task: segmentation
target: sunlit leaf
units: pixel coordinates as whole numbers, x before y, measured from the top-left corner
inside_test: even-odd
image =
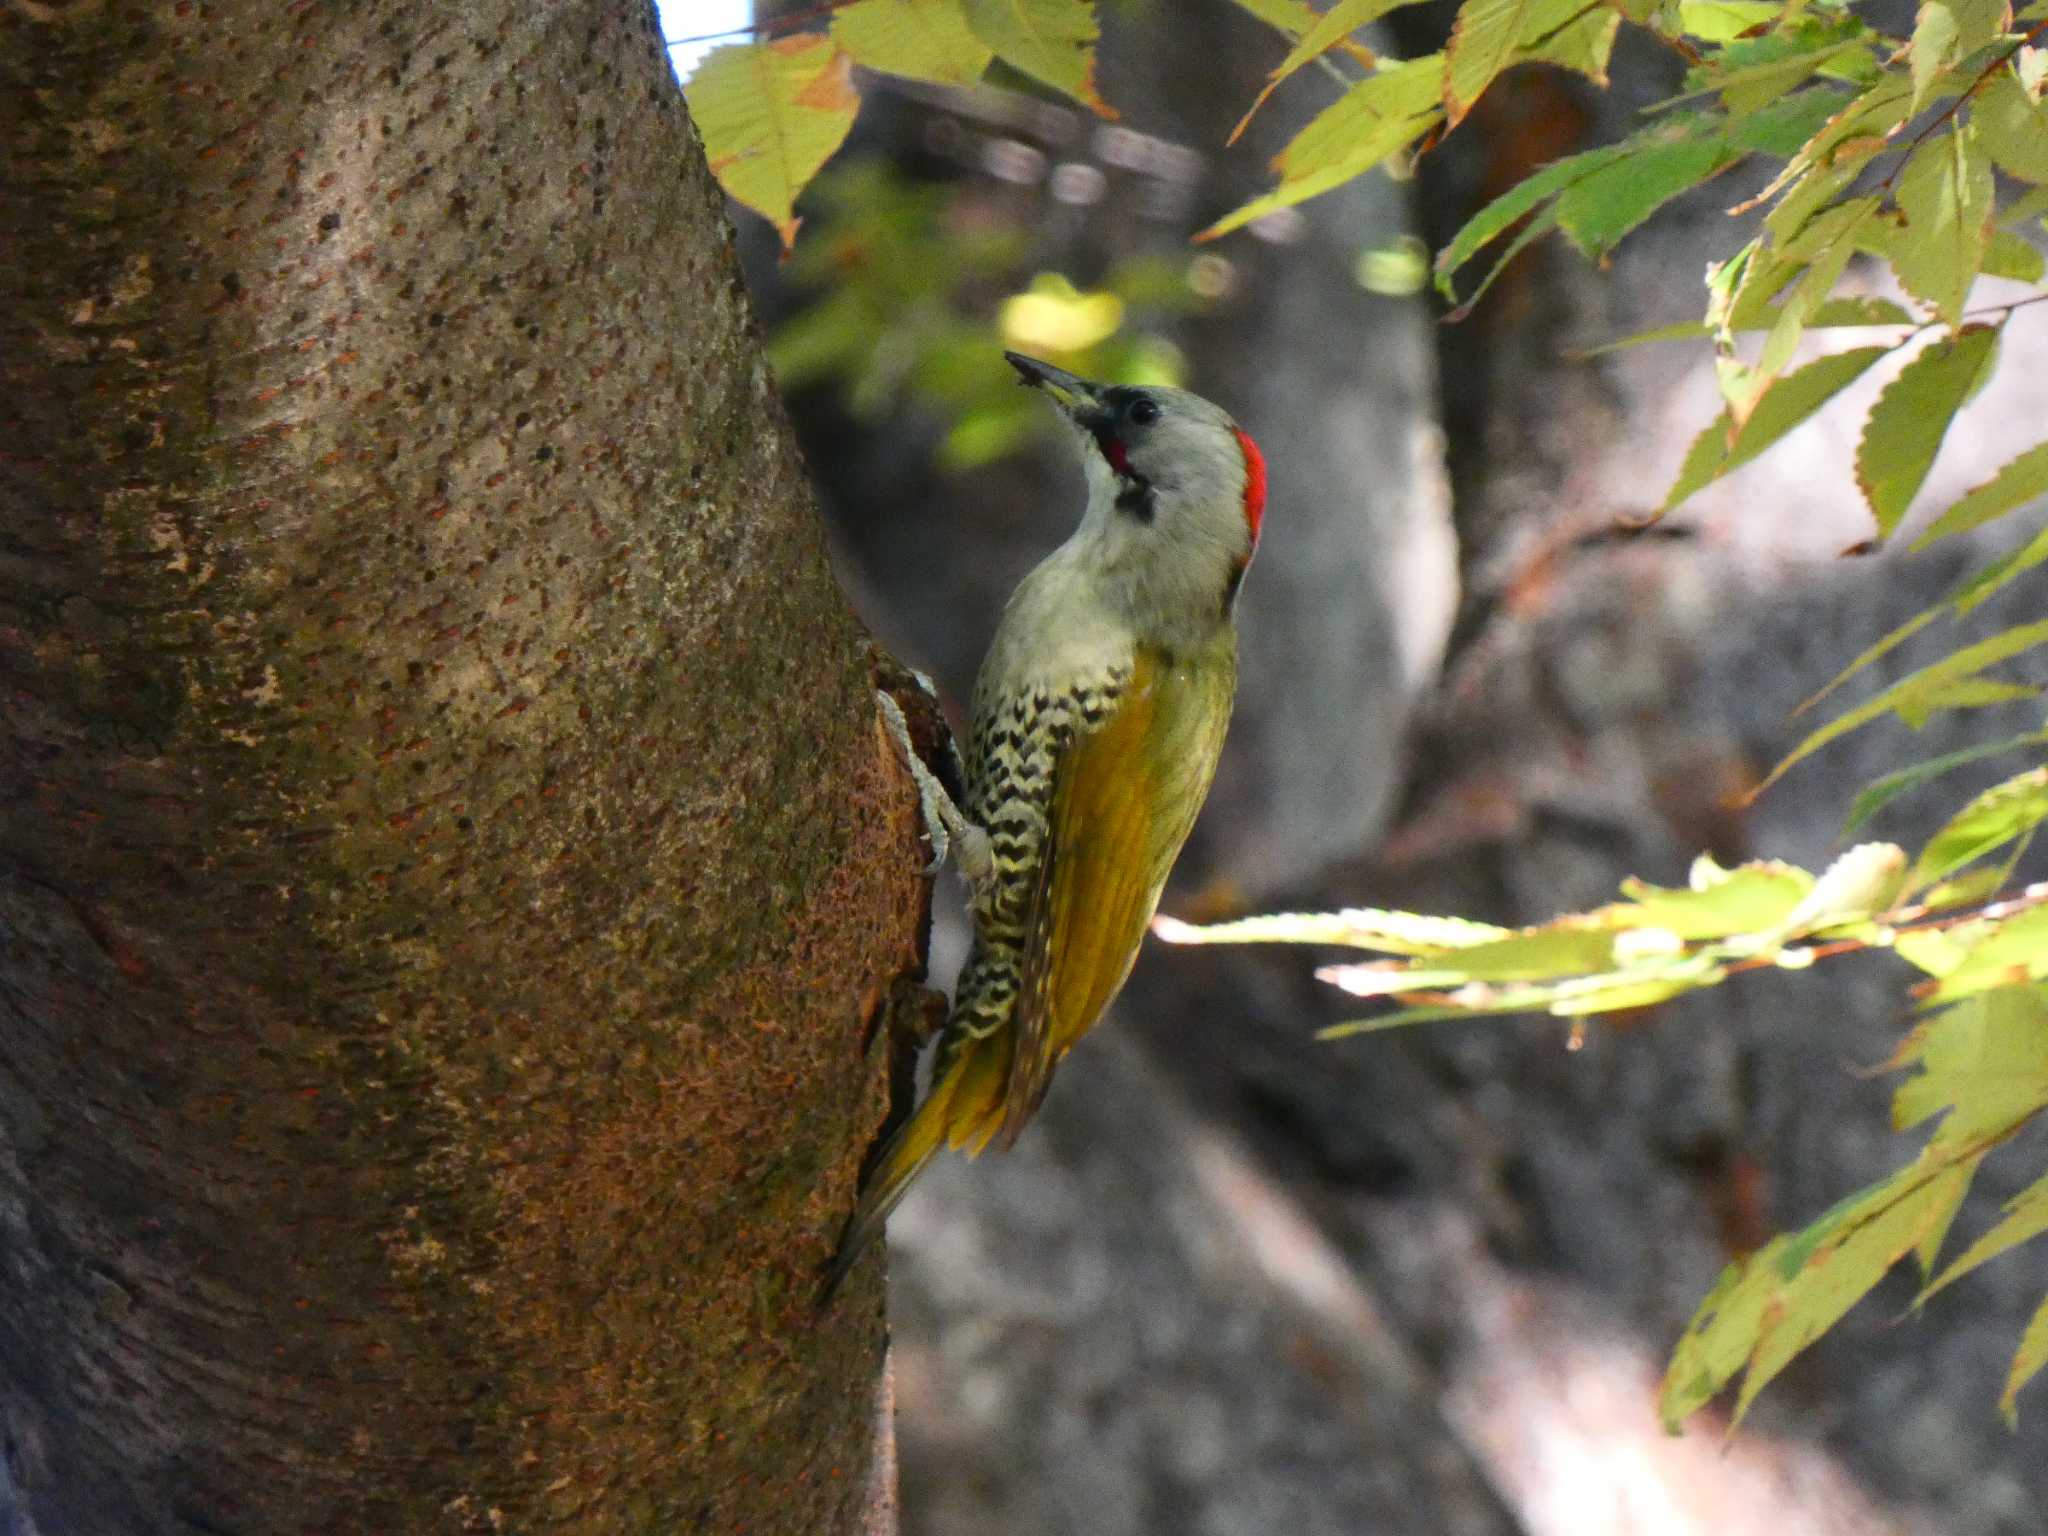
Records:
[[[797,36],[714,49],[690,78],[685,88],[692,116],[702,134],[712,170],[728,194],[774,223],[786,246],[793,241],[798,223],[792,208],[797,195],[846,139],[859,104],[850,82],[850,58],[837,44],[825,37]]]
[[[1511,64],[1544,63],[1568,69],[1605,88],[1608,83],[1607,68],[1622,19],[1620,12],[1596,0],[1585,0],[1577,16],[1519,49]]]
[[[1682,138],[1667,144],[1637,144],[1629,155],[1574,182],[1558,196],[1557,215],[1560,227],[1585,255],[1598,259],[1665,203],[1723,170],[1740,158],[1738,151],[1717,138]]]
[[[2048,1230],[2048,1177],[2043,1177],[2004,1205],[2001,1219],[1975,1241],[1945,1269],[1939,1277],[1929,1282],[1915,1300],[1916,1306],[1982,1264]]]
[[[1845,822],[1844,836],[1852,835],[1894,799],[1970,763],[2028,747],[2048,745],[2048,731],[2040,731],[1989,743],[1982,743],[1934,758],[1885,775],[1864,788],[1856,797]]]
[[[1911,882],[1916,886],[1929,884],[2027,833],[2048,818],[2048,767],[2027,770],[1982,793],[1957,812],[1927,844],[1915,865]]]
[[[1226,142],[1234,144],[1276,88],[1305,65],[1326,54],[1356,30],[1410,0],[1338,0],[1326,12],[1314,18],[1282,61],[1270,74],[1266,83],[1231,133]]]
[[[2001,468],[1991,480],[1971,490],[1933,522],[1911,547],[1916,551],[1940,539],[1974,529],[2048,494],[2048,441],[2031,447]]]
[[[1986,251],[1981,270],[1985,276],[1999,277],[2026,283],[2038,283],[2048,270],[2048,260],[2040,248],[2024,237],[2009,229],[1995,229]]]
[[[1683,30],[1687,35],[1712,43],[1731,42],[1756,27],[1777,20],[1784,12],[1784,6],[1777,0],[1680,0],[1679,13]]]
[[[1996,363],[1998,331],[1990,326],[1973,325],[1921,351],[1885,388],[1870,412],[1856,455],[1856,477],[1877,522],[1880,536],[1887,536],[1898,526],[1927,475],[1955,414],[1983,383]]]
[[[1967,613],[1988,599],[2010,581],[2048,561],[2048,527],[2043,527],[2024,545],[2003,555],[1967,579],[1948,600],[1959,616]]]
[[[1895,197],[1907,223],[1889,249],[1891,263],[1902,285],[1952,324],[1958,323],[1965,298],[1977,274],[1989,241],[1994,213],[1994,185],[1990,162],[1979,149],[1976,128],[1968,122],[1932,137],[1910,156],[1900,176]]]
[[[1698,437],[1662,506],[1667,512],[1707,484],[1757,457],[1840,393],[1894,348],[1871,346],[1828,355],[1770,383],[1739,430],[1735,430],[1726,411]]]
[[[1511,937],[1513,930],[1470,920],[1373,909],[1349,909],[1327,914],[1275,914],[1200,926],[1163,916],[1154,920],[1154,931],[1166,942],[1183,944],[1288,943],[1361,947],[1393,954],[1424,956],[1439,954]]]
[[[1761,862],[1742,866],[1714,884],[1686,889],[1663,889],[1632,879],[1623,883],[1628,902],[1601,909],[1595,915],[1619,925],[1664,928],[1687,940],[1717,939],[1736,934],[1767,931],[1781,924],[1815,886],[1811,874],[1785,864]]]
[[[2034,907],[1995,925],[1981,941],[1971,946],[1963,960],[1929,987],[1922,1000],[1931,1006],[2002,989],[2007,989],[2048,976],[2048,908]]]
[[[1210,240],[1266,215],[1333,189],[1394,155],[1430,129],[1441,118],[1436,96],[1442,68],[1441,55],[1430,56],[1383,68],[1359,82],[1305,126],[1273,162],[1282,179],[1278,188],[1234,210],[1195,236],[1199,240]]]
[[[1773,783],[1793,766],[1835,740],[1885,714],[1925,708],[1929,701],[1943,698],[1955,684],[1989,667],[2048,641],[2048,621],[2039,621],[2007,630],[1959,650],[1909,676],[1814,731],[1773,768],[1757,792]]]
[[[1528,215],[1537,205],[1628,152],[1625,145],[1613,145],[1581,153],[1543,166],[1476,213],[1441,251],[1436,260],[1437,286],[1446,299],[1456,298],[1451,278],[1479,251]]]
[[[993,52],[970,29],[960,0],[857,0],[832,12],[831,35],[859,64],[875,70],[946,85],[972,85],[982,78]]]
[[[1910,46],[1914,111],[1918,111],[1929,99],[1938,80],[1947,69],[1994,40],[2002,32],[2007,11],[2007,0],[1922,0]]]
[[[2010,1427],[2017,1428],[2017,1395],[2048,1361],[2048,1300],[2044,1300],[2026,1326],[2000,1398],[2000,1411]]]
[[[1100,97],[1095,86],[1095,45],[1099,32],[1093,5],[1087,0],[962,0],[966,21],[976,37],[1010,67],[1085,104],[1104,118],[1118,116]]]
[[[2026,182],[2048,185],[2048,107],[2030,97],[2010,69],[1999,69],[1973,99],[1972,123],[1987,155],[2000,169]]]

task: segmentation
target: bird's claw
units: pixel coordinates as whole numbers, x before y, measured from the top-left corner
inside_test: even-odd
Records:
[[[935,875],[956,850],[964,874],[977,885],[993,862],[986,832],[968,820],[915,749],[902,708],[887,691],[877,690],[876,697],[885,725],[898,746],[918,788],[925,830],[933,848],[933,857],[922,872],[927,876]],[[930,690],[930,681],[918,674],[919,683]]]

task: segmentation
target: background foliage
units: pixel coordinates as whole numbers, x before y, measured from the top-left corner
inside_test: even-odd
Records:
[[[1273,160],[1274,187],[1211,224],[1199,238],[1218,239],[1377,168],[1399,175],[1460,124],[1501,73],[1525,62],[1563,66],[1602,86],[1619,33],[1631,26],[1685,59],[1684,86],[1627,138],[1549,163],[1493,201],[1435,254],[1436,286],[1461,315],[1525,247],[1555,230],[1595,262],[1672,199],[1747,162],[1765,170],[1731,206],[1755,233],[1707,271],[1701,320],[1615,342],[1710,345],[1722,399],[1660,503],[1664,511],[1765,452],[1885,359],[1907,359],[1872,405],[1850,464],[1879,542],[1898,536],[1948,433],[1997,367],[2008,317],[2042,298],[2041,218],[2048,212],[2047,0],[2019,9],[1985,0],[1922,3],[1909,35],[1886,34],[1852,6],[1816,0],[1466,0],[1441,51],[1394,60],[1352,36],[1398,7],[1383,0],[1340,0],[1322,14],[1289,0],[1240,0],[1275,32],[1276,64],[1245,120],[1278,88],[1340,90]],[[1819,874],[1765,861],[1726,870],[1703,856],[1682,890],[1625,883],[1623,901],[1522,931],[1402,912],[1348,911],[1163,930],[1181,942],[1297,942],[1375,952],[1317,973],[1347,993],[1397,1004],[1345,1031],[1486,1014],[1541,1011],[1578,1021],[1644,1007],[1754,969],[1804,967],[1849,950],[1892,949],[1922,976],[1910,992],[1919,1019],[1894,1054],[1896,1128],[1934,1127],[1915,1161],[1729,1266],[1678,1345],[1664,1388],[1664,1414],[1673,1426],[1740,1376],[1737,1416],[1772,1377],[1910,1254],[1926,1278],[1916,1306],[1976,1265],[2048,1229],[2048,1178],[2009,1202],[2003,1218],[1942,1265],[1949,1226],[1980,1163],[2048,1104],[2048,886],[2010,887],[2048,803],[2043,731],[1907,765],[1862,789],[1844,812],[1850,834],[1889,801],[1997,753],[2029,765],[1961,805],[1917,853],[1884,843],[1857,846]],[[845,139],[858,106],[856,65],[949,86],[1008,71],[1113,117],[1094,87],[1095,14],[1085,0],[862,0],[832,9],[823,30],[760,38],[711,54],[688,89],[726,188],[794,240],[796,198]],[[1016,253],[968,240],[945,271],[887,258],[893,244],[936,215],[916,197],[854,173],[823,187],[827,237],[798,249],[798,268],[856,273],[777,344],[787,374],[851,374],[870,401],[925,389],[968,404],[948,446],[962,460],[1003,450],[1022,427],[1001,401],[981,331],[957,318],[960,288],[999,280]],[[1088,292],[1043,276],[1002,310],[1010,340],[1097,374],[1172,379],[1171,350],[1123,327],[1127,315],[1200,302],[1199,270],[1151,265]],[[1886,715],[1917,729],[1935,715],[2031,696],[1998,669],[2048,641],[2048,621],[1977,637],[1815,728],[1769,777]],[[2012,459],[1918,530],[1914,549],[1981,527],[2048,493],[2048,446],[2023,425]],[[1993,593],[2048,558],[2048,532],[1966,575],[1942,601],[1871,644],[1843,679],[1932,625],[1962,623]],[[2024,1329],[2001,1406],[2048,1360],[2048,1302]],[[1888,263],[1906,302],[1843,291],[1858,257]],[[1980,277],[2004,284],[1980,301]]]

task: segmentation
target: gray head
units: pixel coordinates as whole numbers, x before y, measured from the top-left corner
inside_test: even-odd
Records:
[[[1100,544],[1104,559],[1124,568],[1160,599],[1169,601],[1182,590],[1211,606],[1219,589],[1225,614],[1257,543],[1265,495],[1265,464],[1255,444],[1220,407],[1187,391],[1161,386],[1112,386],[1093,383],[1039,360],[1008,351],[1004,355],[1026,383],[1049,391],[1084,441],[1083,458],[1089,485],[1089,507],[1078,535]]]

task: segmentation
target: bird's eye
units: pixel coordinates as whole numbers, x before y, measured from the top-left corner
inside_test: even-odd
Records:
[[[1127,417],[1134,425],[1147,426],[1157,421],[1161,413],[1159,405],[1150,398],[1141,396],[1131,402],[1127,409]]]

